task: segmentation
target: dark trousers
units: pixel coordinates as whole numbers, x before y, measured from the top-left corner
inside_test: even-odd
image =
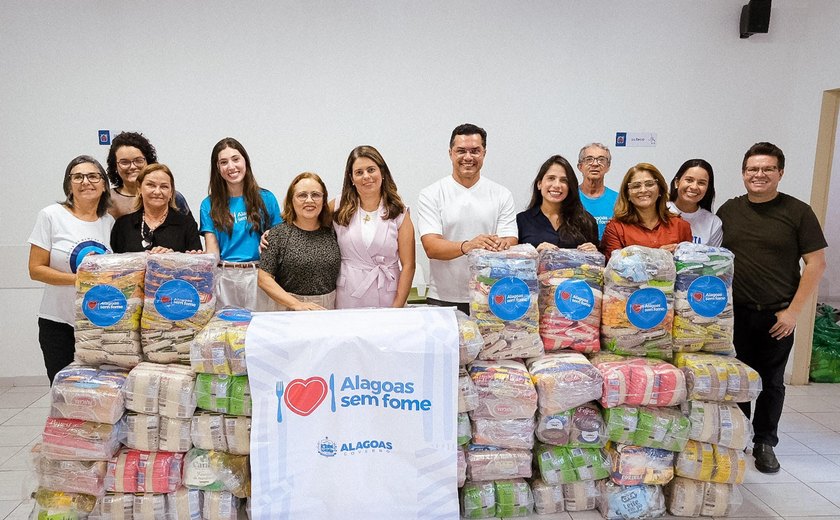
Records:
[[[461,311],[468,315],[470,314],[470,309],[469,303],[465,303],[449,302],[427,297],[425,302],[429,305],[448,307],[457,307]]]
[[[742,306],[734,306],[734,343],[736,351],[736,357],[757,371],[762,379],[762,390],[756,401],[752,422],[754,430],[753,442],[776,446],[778,442],[778,425],[782,412],[785,394],[784,377],[785,369],[794,340],[793,334],[778,341],[770,336],[769,330],[777,321],[774,311],[763,310],[759,311]],[[746,416],[750,418],[751,402],[738,404]]]
[[[71,363],[74,359],[75,345],[74,329],[70,325],[49,320],[42,318],[38,318],[39,332],[39,341],[51,386],[57,373]]]

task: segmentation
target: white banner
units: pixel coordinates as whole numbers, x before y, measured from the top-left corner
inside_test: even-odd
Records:
[[[268,520],[359,518],[372,519],[458,519],[456,439],[457,417],[458,328],[453,310],[441,308],[415,308],[301,312],[255,313],[245,336],[248,370],[253,406],[251,440],[252,518]]]

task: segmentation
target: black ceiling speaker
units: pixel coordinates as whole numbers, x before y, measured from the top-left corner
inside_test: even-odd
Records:
[[[748,38],[752,35],[758,33],[768,33],[769,29],[771,5],[771,0],[750,0],[748,4],[744,5],[742,8],[740,20],[740,39]]]

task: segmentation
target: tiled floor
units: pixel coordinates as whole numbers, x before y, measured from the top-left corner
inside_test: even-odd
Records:
[[[740,487],[745,502],[733,517],[759,520],[778,519],[840,519],[840,384],[812,384],[807,386],[788,387],[786,404],[780,426],[781,440],[776,451],[783,469],[776,475],[766,475],[758,472],[749,463],[745,484]],[[34,486],[34,478],[29,469],[29,450],[39,439],[49,408],[48,386],[0,388],[0,518],[20,520],[28,518],[32,505],[23,499]],[[544,517],[531,516],[547,520],[596,520],[602,518],[598,512],[566,513]]]

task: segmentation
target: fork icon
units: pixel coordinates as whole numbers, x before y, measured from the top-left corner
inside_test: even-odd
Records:
[[[282,409],[284,389],[284,385],[283,381],[277,381],[275,388],[276,395],[278,399],[277,412],[277,422],[281,423],[283,419],[282,416]]]

